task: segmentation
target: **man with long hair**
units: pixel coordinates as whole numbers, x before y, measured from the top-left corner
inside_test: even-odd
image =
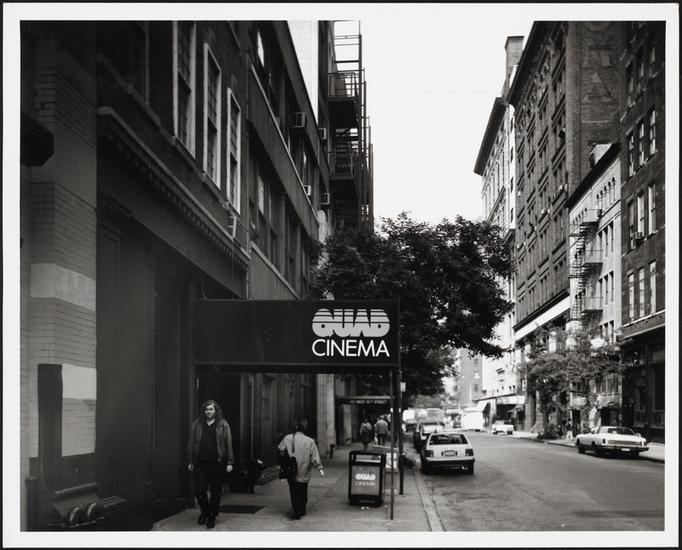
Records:
[[[311,478],[311,466],[319,470],[321,476],[325,477],[318,449],[313,439],[305,435],[308,422],[306,418],[301,418],[296,421],[295,432],[284,437],[278,446],[281,455],[286,450],[290,456],[294,456],[297,461],[297,473],[295,477],[287,478],[290,491],[290,496],[294,517],[296,521],[306,514],[308,484]]]
[[[198,520],[198,524],[206,524],[207,528],[213,528],[219,511],[220,501],[225,474],[232,471],[234,458],[233,453],[230,426],[223,417],[221,408],[216,401],[209,399],[202,404],[198,417],[192,424],[188,446],[188,470],[195,473],[195,480],[196,498],[201,510]]]

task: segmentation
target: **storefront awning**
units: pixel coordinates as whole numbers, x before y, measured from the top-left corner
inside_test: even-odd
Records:
[[[467,412],[480,412],[484,411],[486,407],[490,405],[490,402],[486,400],[482,400],[478,402],[474,405],[475,406],[465,408],[464,411]]]

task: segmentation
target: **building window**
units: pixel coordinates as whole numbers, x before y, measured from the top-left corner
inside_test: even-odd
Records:
[[[220,164],[221,136],[221,71],[208,45],[204,43],[204,109],[203,113],[204,139],[204,170],[216,186],[220,188]]]
[[[643,50],[639,49],[641,50],[637,53],[637,63],[638,91],[641,92],[644,88],[645,80],[645,76],[644,55]]]
[[[644,195],[641,191],[637,196],[637,227],[636,231],[644,236],[645,230],[645,214]]]
[[[262,36],[260,31],[257,31],[257,54],[261,67],[265,67],[265,51]]]
[[[632,199],[628,201],[628,221],[629,249],[634,248],[634,238],[636,223],[635,205]]]
[[[610,274],[611,292],[611,301],[613,302],[615,299],[615,294],[614,289],[615,283],[614,284],[615,279],[613,270]]]
[[[627,137],[628,147],[628,176],[633,176],[635,171],[634,146],[634,134],[630,133]]]
[[[174,115],[174,134],[193,156],[194,155],[195,139],[194,123],[195,119],[195,93],[196,25],[191,22],[174,22],[173,27],[174,52],[173,61],[174,70],[173,87]]]
[[[656,150],[656,113],[655,108],[649,112],[648,117],[648,122],[649,126],[648,130],[649,138],[649,155],[653,155]]]
[[[657,227],[656,220],[656,194],[655,183],[653,180],[648,186],[648,206],[649,210],[648,215],[648,229],[650,234],[656,231]]]
[[[606,274],[604,278],[604,304],[608,304],[609,302],[609,274]]]
[[[632,65],[628,65],[626,69],[627,91],[627,99],[628,105],[632,103],[634,99],[634,78]]]
[[[650,289],[649,296],[649,305],[650,313],[653,314],[657,311],[656,296],[656,262],[654,261],[649,264],[649,285]]]
[[[638,284],[639,288],[638,305],[638,317],[640,318],[646,316],[645,307],[645,271],[643,267],[638,270]]]
[[[645,162],[645,154],[644,131],[644,121],[639,122],[637,127],[638,139],[638,146],[637,144],[638,152],[638,166],[641,167]]]
[[[109,61],[123,79],[130,83],[145,101],[148,101],[148,67],[149,47],[148,22],[126,21],[109,21],[98,23],[97,47],[99,52]]]
[[[628,317],[630,321],[634,320],[635,310],[634,304],[635,296],[634,277],[634,273],[628,274]]]
[[[241,110],[231,89],[229,89],[228,94],[227,115],[228,113],[227,134],[227,146],[228,150],[227,159],[227,198],[238,213],[240,211],[241,187],[240,183],[241,171]]]
[[[655,41],[652,40],[649,45],[649,78],[653,77],[655,71],[656,57]]]

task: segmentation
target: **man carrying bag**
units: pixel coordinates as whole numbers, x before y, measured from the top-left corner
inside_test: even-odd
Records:
[[[296,423],[296,431],[284,437],[278,446],[281,458],[280,478],[286,479],[289,485],[290,495],[294,518],[297,520],[306,514],[308,484],[311,478],[311,470],[313,466],[319,470],[321,476],[325,476],[317,447],[313,439],[305,435],[304,431],[307,427],[307,419],[301,418]]]

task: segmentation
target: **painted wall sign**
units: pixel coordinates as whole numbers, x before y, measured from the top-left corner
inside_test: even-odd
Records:
[[[193,318],[193,355],[195,363],[248,366],[258,366],[262,369],[326,372],[355,371],[380,371],[397,366],[399,353],[398,340],[399,321],[397,301],[367,301],[201,300],[194,303]]]

